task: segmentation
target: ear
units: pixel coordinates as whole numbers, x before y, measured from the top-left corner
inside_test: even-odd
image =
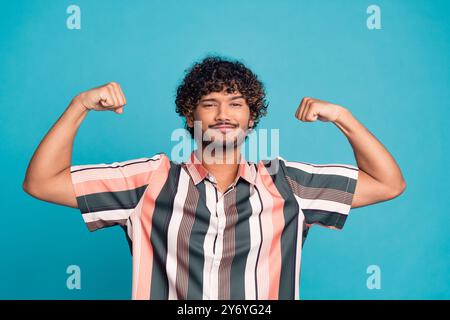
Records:
[[[193,128],[194,126],[194,122],[192,112],[189,113],[185,115],[186,119],[187,126]]]
[[[254,120],[252,117],[249,121],[249,128],[253,128],[254,124]]]

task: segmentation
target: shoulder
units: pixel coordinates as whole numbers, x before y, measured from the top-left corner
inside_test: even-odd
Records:
[[[79,165],[71,165],[70,170],[71,174],[75,176],[83,176],[92,175],[105,177],[108,175],[114,176],[121,173],[124,174],[135,174],[153,170],[158,168],[167,157],[164,153],[158,153],[147,157],[143,157],[126,160],[123,160],[106,163],[87,164]]]
[[[278,157],[282,161],[284,165],[288,170],[295,171],[300,171],[311,174],[330,174],[343,175],[351,177],[356,176],[359,169],[358,167],[350,164],[332,163],[314,163],[298,161],[291,161]]]

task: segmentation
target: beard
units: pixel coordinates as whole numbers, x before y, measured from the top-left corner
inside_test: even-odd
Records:
[[[226,159],[225,163],[232,163],[232,157],[231,157],[237,148],[239,148],[245,140],[250,129],[247,127],[245,130],[239,127],[224,133],[218,130],[212,129],[206,129],[205,131],[201,131],[201,136],[197,136],[194,132],[196,142],[198,146],[201,146],[202,150],[204,150],[206,158],[212,158],[215,163],[224,163],[223,159]]]
[[[201,143],[203,147],[209,146],[211,148],[221,149],[224,151],[235,149],[241,146],[245,139],[247,135],[248,128],[244,130],[244,129],[238,127],[233,130],[229,132],[223,133],[217,130],[212,129],[208,129],[202,133],[202,139]]]

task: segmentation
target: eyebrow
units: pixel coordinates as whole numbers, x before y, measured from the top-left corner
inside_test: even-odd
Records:
[[[209,99],[204,99],[200,100],[200,102],[213,101],[218,101],[218,99],[212,98],[207,98]],[[229,100],[233,100],[240,99],[240,98],[244,99],[244,98],[241,94],[240,96],[236,96],[229,98]]]

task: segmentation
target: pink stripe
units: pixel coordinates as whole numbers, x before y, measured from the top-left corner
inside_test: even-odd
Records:
[[[142,300],[146,300],[150,299],[151,278],[153,263],[153,248],[150,241],[152,226],[152,220],[155,207],[155,202],[163,187],[168,177],[170,167],[170,163],[168,157],[164,155],[162,159],[161,167],[151,178],[152,187],[148,189],[144,196],[141,218],[140,230],[141,237],[140,241],[141,243],[141,247],[139,267],[137,278],[136,299]]]
[[[259,191],[262,203],[262,211],[260,215],[262,233],[261,236],[261,245],[257,263],[257,291],[258,299],[268,300],[269,290],[269,277],[267,276],[269,273],[269,256],[270,244],[272,237],[271,212],[269,209],[272,205],[272,198],[268,192],[261,178],[260,174],[257,175],[256,186]],[[261,172],[263,164],[259,162],[258,167],[258,172]]]
[[[76,183],[74,185],[75,191],[77,196],[103,192],[114,192],[119,191],[130,190],[135,189],[144,185],[147,183],[151,172],[144,172],[133,176],[114,178],[115,179],[101,180],[94,180]]]
[[[265,166],[260,165],[261,179],[269,192],[273,202],[271,214],[273,232],[269,255],[269,285],[268,300],[278,300],[281,269],[281,236],[285,224],[283,210],[284,200],[278,191],[274,183]]]
[[[159,158],[158,161],[154,161],[150,160],[144,163],[139,163],[128,165],[124,167],[95,169],[95,168],[78,171],[71,173],[72,177],[73,183],[77,184],[78,183],[93,180],[101,180],[128,177],[147,172],[147,173],[155,170],[159,167],[160,163]]]

